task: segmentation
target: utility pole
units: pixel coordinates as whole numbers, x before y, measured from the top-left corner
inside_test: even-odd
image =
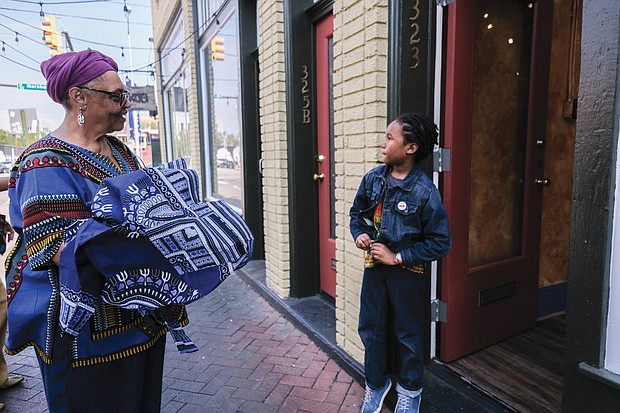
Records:
[[[136,114],[135,110],[131,109],[128,112],[129,123],[130,127],[130,133],[132,134],[135,141],[135,155],[142,159],[142,153],[140,139],[140,123],[139,116],[135,116],[136,119],[134,119],[134,115]],[[129,78],[130,84],[130,88],[134,86],[132,53],[130,34],[129,16],[131,13],[131,7],[128,7],[125,3],[124,8],[124,12],[126,13],[127,29],[128,51],[129,55],[130,67],[130,74]]]
[[[61,33],[65,38],[66,45],[68,50],[73,52],[74,50],[69,34],[67,30],[63,30]]]

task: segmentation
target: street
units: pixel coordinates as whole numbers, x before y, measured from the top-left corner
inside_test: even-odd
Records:
[[[238,166],[234,169],[217,167],[217,174],[218,179],[217,184],[217,192],[220,197],[229,204],[241,209],[243,207],[242,202],[242,194],[243,192],[241,176],[241,170]]]

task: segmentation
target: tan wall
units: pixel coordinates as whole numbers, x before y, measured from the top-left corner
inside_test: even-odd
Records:
[[[263,170],[264,229],[265,237],[266,285],[281,297],[285,298],[290,295],[290,251],[289,232],[287,146],[284,38],[284,19],[283,0],[258,0],[259,39],[259,64],[260,68],[259,87],[259,97]]]
[[[388,0],[367,0],[349,1],[335,0],[334,5],[334,93],[335,127],[336,195],[337,238],[336,243],[337,274],[336,325],[337,344],[362,363],[364,351],[357,332],[360,293],[363,268],[363,253],[355,247],[349,231],[348,213],[360,182],[365,172],[377,165],[379,158],[379,146],[387,124],[387,100]]]

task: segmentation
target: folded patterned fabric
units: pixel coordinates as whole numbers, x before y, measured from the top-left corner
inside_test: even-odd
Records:
[[[183,162],[177,161],[162,167],[150,167],[105,180],[93,199],[91,210],[93,218],[83,221],[65,231],[65,247],[60,258],[61,309],[60,322],[62,331],[76,336],[94,312],[98,300],[124,308],[138,310],[145,314],[154,310],[158,317],[166,321],[180,351],[187,352],[197,350],[166,309],[169,305],[186,305],[210,293],[234,271],[247,263],[252,255],[254,239],[243,219],[223,201],[200,202],[198,177],[195,171],[186,168]]]

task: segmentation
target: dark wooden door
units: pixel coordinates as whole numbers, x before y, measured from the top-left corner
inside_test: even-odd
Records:
[[[446,77],[445,146],[451,149],[452,170],[444,174],[444,201],[450,217],[453,240],[452,252],[443,261],[441,283],[441,298],[447,305],[447,321],[440,326],[440,359],[450,361],[535,326],[541,219],[542,194],[545,182],[543,172],[548,76],[553,2],[549,0],[532,1],[512,0],[473,0],[455,2],[448,7]]]

